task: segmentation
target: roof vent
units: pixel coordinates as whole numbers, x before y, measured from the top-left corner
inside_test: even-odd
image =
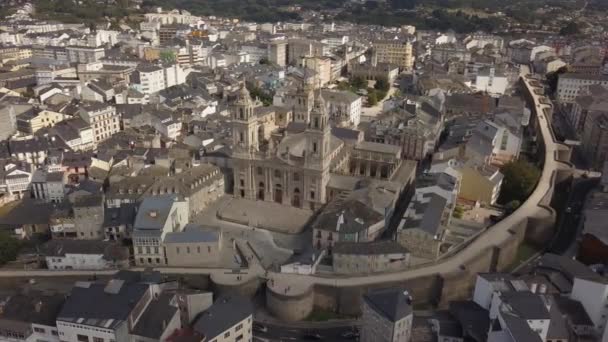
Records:
[[[156,218],[158,214],[158,212],[154,210],[153,210],[149,212],[149,216],[153,218]]]

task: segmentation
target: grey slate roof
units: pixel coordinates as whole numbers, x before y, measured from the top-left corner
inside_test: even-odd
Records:
[[[140,230],[158,230],[162,229],[167,219],[176,197],[175,195],[162,196],[148,197],[144,199],[139,208],[135,221],[134,228]],[[150,214],[154,212],[156,214]]]
[[[487,336],[490,325],[489,312],[473,301],[452,301],[449,305],[449,311],[459,322],[462,328],[464,336],[468,336],[478,342],[483,342],[487,341]]]
[[[554,296],[554,302],[557,306],[562,314],[568,317],[571,322],[575,325],[592,327],[594,324],[590,318],[582,304],[578,301],[562,296]]]
[[[8,297],[2,308],[2,313],[0,313],[0,319],[7,320],[33,323],[50,326],[54,326],[56,321],[57,316],[65,300],[65,296],[61,294],[51,295],[46,295],[41,292],[35,291],[30,291],[26,294],[19,294]]]
[[[75,286],[72,290],[70,294],[58,316],[58,321],[65,321],[75,323],[80,321],[80,324],[101,327],[108,329],[113,329],[117,327],[125,321],[133,308],[134,303],[137,303],[148,290],[149,286],[145,284],[125,283],[114,293],[110,293],[106,291],[106,284],[102,283],[97,283],[83,284],[89,287]],[[115,283],[115,290],[119,283]],[[90,304],[95,302],[95,306]]]
[[[166,329],[166,326],[173,317],[174,317],[178,310],[176,306],[171,305],[170,302],[174,295],[169,293],[162,293],[159,297],[152,300],[136,324],[132,331],[132,335],[140,336],[158,340],[162,335]]]
[[[550,319],[549,311],[547,309],[543,300],[540,295],[526,291],[515,291],[511,292],[506,292],[501,294],[503,303],[507,305],[514,314],[524,319],[537,320],[541,319],[546,320]]]
[[[575,278],[584,279],[606,284],[608,283],[608,278],[599,275],[583,264],[568,257],[547,253],[542,256],[536,265],[539,268],[544,268],[559,272],[571,282],[573,282]]]
[[[193,329],[205,336],[207,340],[211,341],[229,328],[253,315],[253,304],[247,299],[240,296],[225,296],[217,299],[209,309],[199,315],[194,324]]]
[[[423,196],[430,199],[426,202],[415,201],[411,204],[417,215],[422,215],[422,219],[417,219],[406,217],[401,228],[406,229],[419,229],[428,233],[434,236],[441,230],[441,218],[447,204],[447,200],[441,196],[434,193],[428,193]]]
[[[413,313],[409,296],[405,290],[400,288],[390,288],[388,289],[373,290],[363,296],[363,300],[374,310],[392,322],[396,322]]]
[[[343,201],[335,201],[329,204],[326,208],[317,218],[313,224],[313,228],[322,230],[331,231],[347,234],[360,232],[366,229],[371,225],[376,223],[383,219],[383,216],[359,201],[351,199]],[[338,221],[341,215],[344,218],[338,229]]]

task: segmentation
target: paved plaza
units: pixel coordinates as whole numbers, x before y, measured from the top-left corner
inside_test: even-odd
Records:
[[[231,198],[222,206],[217,209],[217,216],[220,220],[227,221],[256,228],[260,228],[275,232],[290,234],[297,234],[301,233],[312,216],[313,212],[309,210],[290,207],[271,202],[259,201],[254,201],[243,199]]]

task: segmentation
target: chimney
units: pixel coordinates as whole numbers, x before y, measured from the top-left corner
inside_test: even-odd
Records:
[[[540,294],[545,294],[547,290],[547,286],[544,284],[540,284],[539,291]]]
[[[536,283],[532,283],[530,286],[530,292],[535,293],[536,293],[538,284]]]

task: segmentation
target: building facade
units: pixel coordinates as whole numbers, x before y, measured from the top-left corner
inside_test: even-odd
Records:
[[[399,66],[400,69],[408,71],[412,70],[414,62],[413,47],[412,43],[410,41],[388,40],[373,41],[374,52],[378,63],[386,63]]]

